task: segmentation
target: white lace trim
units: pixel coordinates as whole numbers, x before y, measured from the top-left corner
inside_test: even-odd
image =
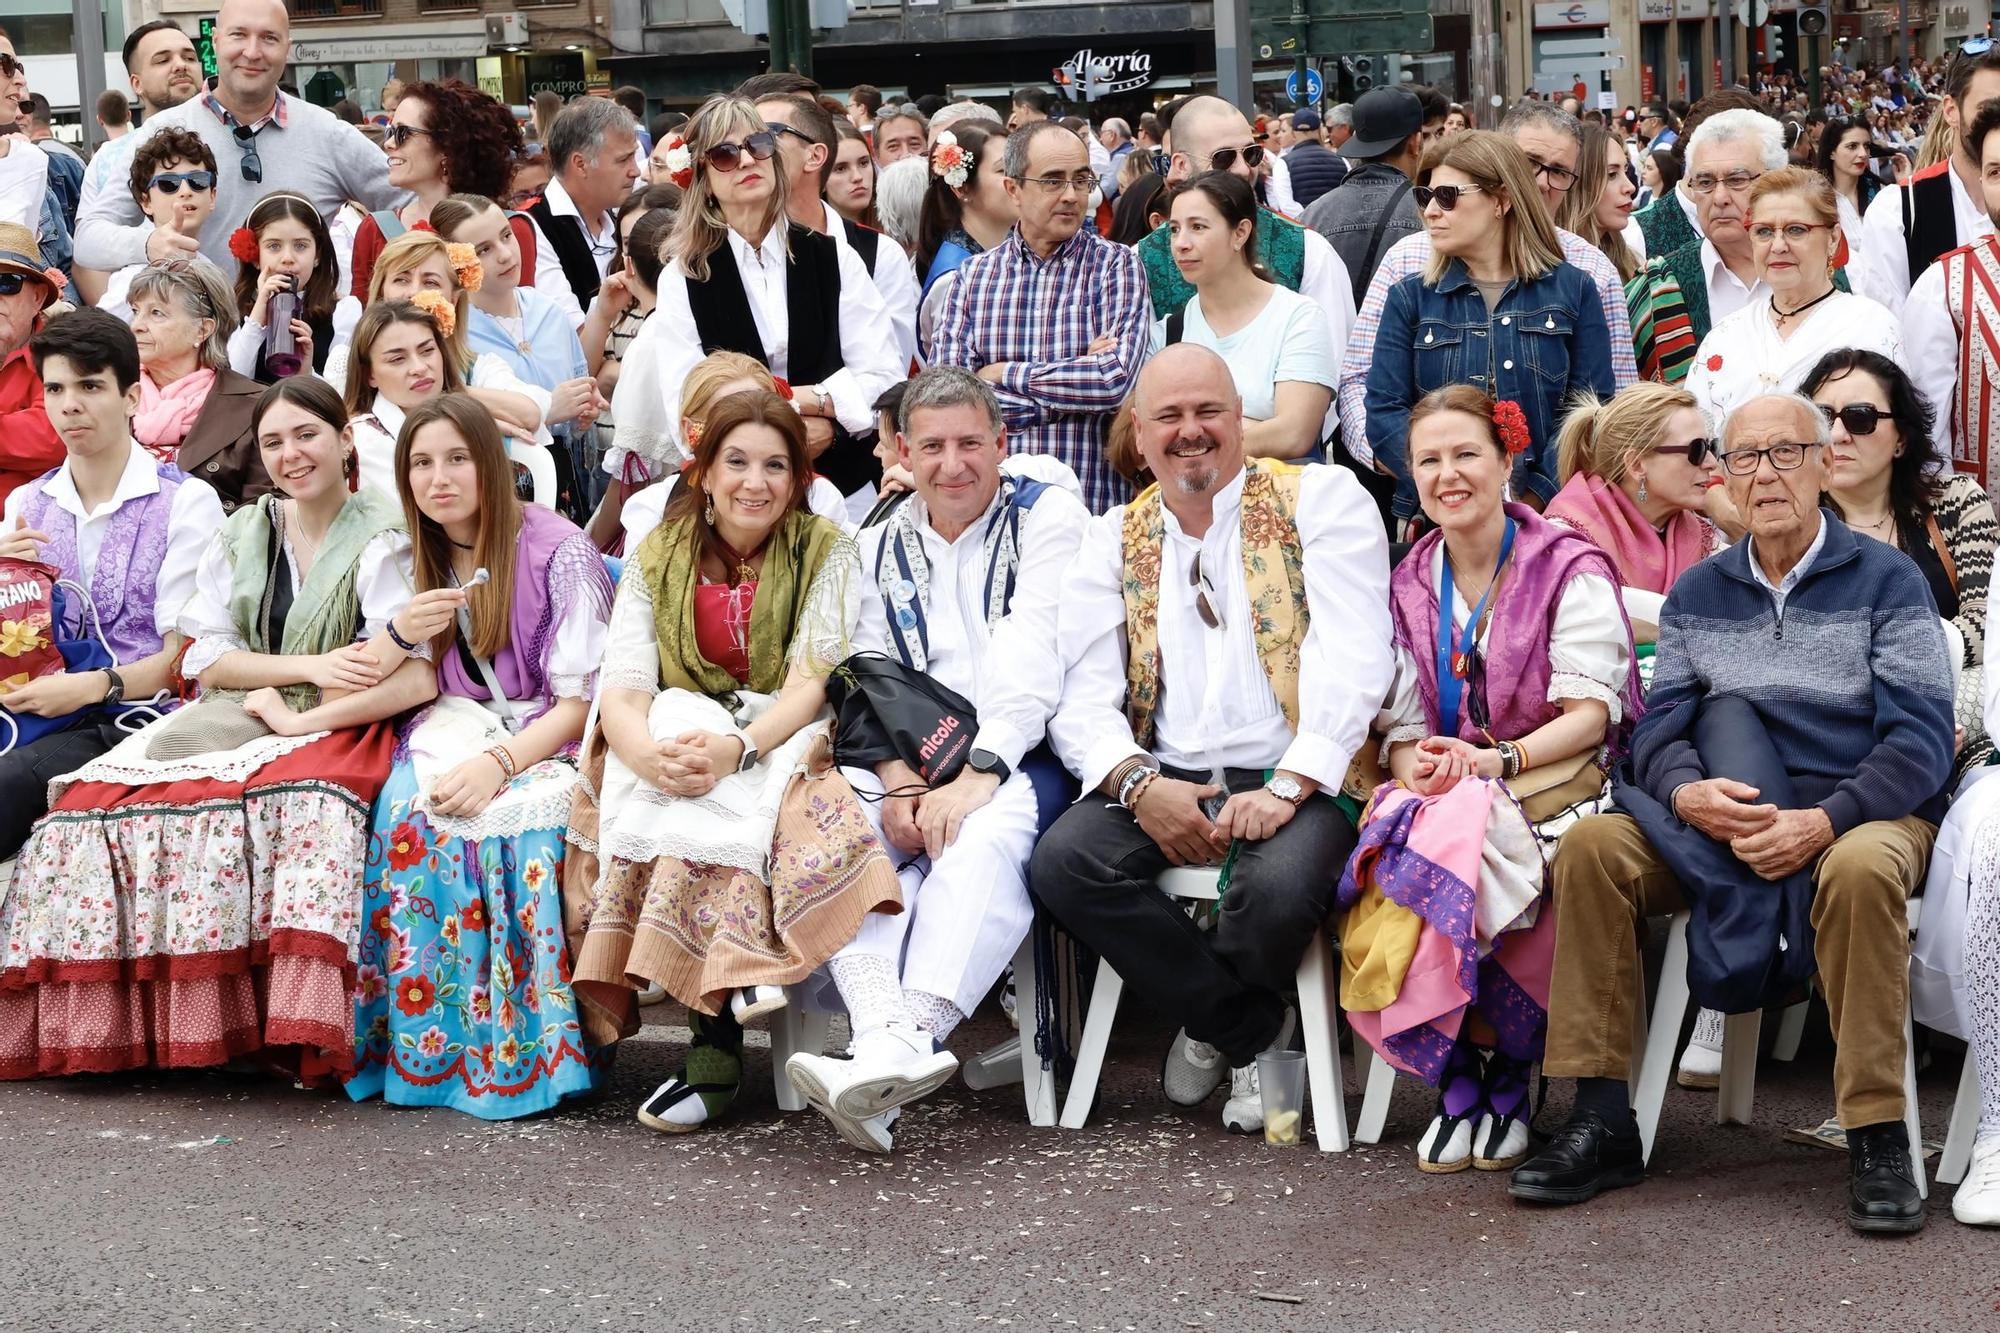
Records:
[[[1407,723],[1398,725],[1390,729],[1383,738],[1380,749],[1380,761],[1385,768],[1389,765],[1391,747],[1397,744],[1426,739],[1429,733],[1428,728],[1419,723]]]
[[[479,816],[442,816],[429,808],[430,787],[459,764],[508,738],[503,724],[487,707],[459,696],[443,695],[408,737],[409,760],[420,788],[414,803],[439,830],[467,841],[516,837],[525,832],[565,829],[578,774],[574,766],[560,759],[543,760],[523,771]]]
[[[600,675],[599,690],[626,689],[651,693],[659,687],[657,677],[650,678],[643,672],[627,668],[607,667]]]
[[[172,718],[147,726],[83,768],[51,780],[48,796],[53,803],[72,783],[101,782],[141,785],[189,780],[242,782],[268,763],[332,734],[325,730],[298,737],[269,736],[231,750],[169,761],[152,760],[145,755],[154,730]]]
[[[1623,700],[1621,691],[1581,673],[1558,671],[1551,674],[1546,700],[1553,704],[1566,700],[1595,700],[1605,704],[1609,713],[1609,724],[1615,726],[1622,721]]]
[[[589,700],[592,696],[590,675],[569,675],[552,673],[549,678],[549,685],[556,699],[574,699]]]

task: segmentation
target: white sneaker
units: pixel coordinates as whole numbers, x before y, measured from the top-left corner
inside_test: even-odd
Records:
[[[1191,1039],[1184,1029],[1177,1033],[1167,1055],[1162,1072],[1162,1089],[1169,1101],[1182,1106],[1195,1106],[1205,1101],[1221,1083],[1227,1071],[1220,1051],[1212,1045]]]
[[[1959,1185],[1952,1201],[1953,1216],[1961,1223],[1973,1226],[2000,1226],[2000,1137],[1989,1136],[1975,1142],[1966,1176]]]
[[[789,1057],[786,1074],[799,1094],[830,1120],[848,1143],[867,1151],[889,1151],[885,1125],[871,1129],[868,1123],[941,1087],[957,1071],[958,1062],[949,1052],[937,1050],[929,1035],[915,1029],[884,1027],[867,1030],[855,1039],[850,1059],[841,1059],[801,1052]]]
[[[1420,1171],[1430,1174],[1445,1174],[1463,1171],[1471,1165],[1475,1123],[1468,1117],[1447,1115],[1441,1110],[1435,1116],[1417,1145],[1417,1164]]]
[[[1004,976],[1000,996],[1000,1006],[1010,1026],[1018,1033],[1020,1026],[1017,993],[1013,968],[1010,964]]]
[[[1676,1080],[1681,1087],[1697,1089],[1719,1089],[1722,1060],[1724,1017],[1720,1012],[1704,1008],[1699,1010],[1692,1034],[1679,1062]]]
[[[1230,1094],[1224,1104],[1222,1119],[1225,1129],[1234,1132],[1248,1134],[1260,1134],[1264,1127],[1260,1080],[1257,1066],[1254,1061],[1248,1065],[1232,1068],[1230,1072]]]
[[[730,1005],[732,1015],[739,1024],[748,1024],[756,1019],[786,1007],[789,1002],[782,986],[768,985],[758,985],[737,990],[731,994]]]

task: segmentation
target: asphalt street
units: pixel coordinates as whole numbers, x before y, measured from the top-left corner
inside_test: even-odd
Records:
[[[1672,1092],[1649,1182],[1579,1208],[1548,1212],[1513,1206],[1498,1175],[1423,1176],[1411,1164],[1430,1101],[1416,1085],[1401,1085],[1383,1145],[1331,1156],[1224,1133],[1218,1100],[1185,1112],[1160,1097],[1156,1072],[1169,1035],[1128,1006],[1093,1123],[1080,1133],[1029,1127],[1016,1088],[974,1093],[955,1083],[905,1117],[890,1158],[853,1152],[813,1113],[776,1110],[765,1049],[752,1049],[748,1093],[726,1126],[688,1137],[660,1136],[632,1120],[635,1103],[676,1064],[685,1035],[671,1006],[646,1011],[656,1026],[626,1048],[604,1101],[525,1122],[486,1124],[453,1112],[401,1110],[232,1074],[127,1075],[0,1086],[0,1226],[11,1242],[0,1270],[0,1331],[765,1329],[1682,1330],[2000,1330],[2000,1232],[1966,1229],[1950,1219],[1947,1188],[1934,1189],[1929,1227],[1915,1239],[1861,1239],[1843,1224],[1845,1155],[1782,1141],[1787,1126],[1815,1124],[1830,1110],[1830,1046],[1820,1017],[1798,1062],[1761,1064],[1753,1126],[1715,1127],[1712,1093]],[[1963,1049],[1941,1040],[1921,1081],[1927,1136],[1941,1137]],[[981,1016],[954,1045],[967,1052],[1006,1034],[999,1018]],[[1556,1090],[1541,1123],[1557,1124],[1568,1098]]]

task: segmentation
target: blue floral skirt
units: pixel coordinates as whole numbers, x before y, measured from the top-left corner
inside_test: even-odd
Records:
[[[565,839],[561,825],[465,840],[437,830],[416,806],[420,785],[408,756],[400,758],[376,804],[364,885],[363,920],[355,996],[355,1071],[345,1087],[355,1101],[378,1095],[397,1105],[448,1106],[486,1120],[510,1119],[546,1111],[564,1098],[594,1093],[599,1079],[575,1011],[559,893]],[[534,766],[514,782],[575,785],[575,768],[552,762]]]

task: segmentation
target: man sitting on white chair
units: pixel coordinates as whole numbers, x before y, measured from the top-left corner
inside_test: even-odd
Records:
[[[1637,933],[1642,918],[1690,909],[1688,980],[1696,1002],[1734,1014],[1782,1001],[1817,968],[1836,1040],[1836,1109],[1850,1146],[1849,1224],[1861,1232],[1915,1232],[1925,1221],[1904,1120],[1909,958],[1906,899],[1923,881],[1954,751],[1953,689],[1943,630],[1922,572],[1895,547],[1859,536],[1818,504],[1825,486],[1828,422],[1806,398],[1773,392],[1744,403],[1725,422],[1721,457],[1734,506],[1750,523],[1746,541],[1684,573],[1663,605],[1652,689],[1613,797],[1623,813],[1588,817],[1565,833],[1554,864],[1556,947],[1544,1072],[1579,1079],[1575,1109],[1544,1152],[1515,1169],[1510,1192],[1527,1202],[1576,1203],[1643,1178],[1643,1148],[1626,1089],[1640,979]]]
[[[1355,826],[1332,800],[1392,681],[1387,546],[1374,504],[1346,470],[1244,459],[1240,400],[1225,362],[1212,351],[1185,342],[1165,349],[1141,373],[1132,404],[1139,452],[1158,484],[1091,523],[1062,591],[1057,637],[1070,664],[1050,738],[1090,796],[1067,810],[1037,847],[1029,879],[1036,899],[1073,935],[1106,960],[1152,1007],[1181,1023],[1162,1076],[1169,1100],[1196,1106],[1231,1076],[1224,1125],[1246,1133],[1263,1128],[1255,1054],[1288,1045],[1296,1018],[1285,999],[1304,951],[1329,913],[1341,871],[1357,842]],[[1154,885],[1167,866],[1219,864],[1229,857],[1216,928],[1206,933]]]
[[[957,1063],[942,1047],[1011,961],[1033,919],[1024,874],[1039,826],[1036,783],[1026,768],[1053,760],[1033,755],[1058,700],[1062,675],[1055,639],[1056,595],[1089,517],[1076,475],[1050,456],[1007,459],[1002,409],[991,387],[965,370],[935,366],[908,383],[899,405],[898,447],[917,492],[858,535],[865,576],[853,650],[888,655],[974,703],[979,723],[964,769],[933,789],[902,759],[844,771],[901,867],[905,911],[871,915],[828,967],[851,1018],[854,1038],[848,1060],[801,1051],[786,1063],[793,1085],[858,1148],[889,1152],[897,1109],[947,1082]]]

